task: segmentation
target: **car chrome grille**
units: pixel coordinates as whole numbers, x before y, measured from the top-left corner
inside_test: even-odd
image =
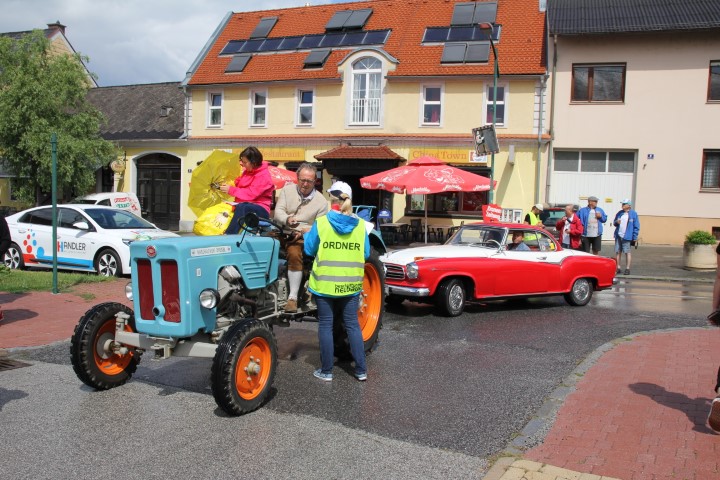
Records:
[[[396,280],[403,280],[405,277],[404,267],[400,266],[401,265],[385,264],[386,274],[386,278]]]

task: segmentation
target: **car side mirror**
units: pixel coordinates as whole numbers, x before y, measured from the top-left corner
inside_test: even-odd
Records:
[[[77,229],[86,231],[90,230],[90,228],[89,224],[85,221],[80,221],[73,224],[73,227]]]

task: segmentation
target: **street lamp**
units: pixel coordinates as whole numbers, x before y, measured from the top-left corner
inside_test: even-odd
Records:
[[[480,29],[487,32],[493,54],[494,65],[493,74],[493,110],[492,123],[493,131],[495,131],[497,112],[496,113],[497,101],[497,84],[500,73],[499,71],[497,51],[493,39],[493,25],[488,22],[483,22],[478,24]],[[493,203],[494,189],[494,177],[495,155],[494,149],[491,153],[490,180],[490,189],[488,193],[488,203]]]

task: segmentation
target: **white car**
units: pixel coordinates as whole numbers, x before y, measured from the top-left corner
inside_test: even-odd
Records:
[[[82,196],[73,200],[72,203],[83,204],[93,204],[103,206],[109,206],[129,211],[137,216],[141,216],[141,205],[136,194],[129,192],[104,192],[102,193],[96,193]]]
[[[131,273],[129,245],[134,241],[178,236],[177,234],[159,229],[154,225],[127,211],[115,208],[94,205],[72,204],[64,204],[57,207],[58,214],[57,229],[57,258],[58,268],[72,270],[95,272],[104,276],[118,276]],[[10,247],[3,259],[4,264],[10,268],[19,269],[26,267],[52,268],[53,258],[52,225],[52,206],[42,206],[19,212],[6,218],[10,230],[12,242]]]

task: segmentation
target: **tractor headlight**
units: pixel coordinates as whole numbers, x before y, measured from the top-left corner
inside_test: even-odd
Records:
[[[130,282],[126,284],[125,289],[125,294],[128,299],[132,301],[133,299],[133,294],[132,283]]]
[[[207,309],[211,309],[216,307],[218,303],[220,298],[219,294],[216,290],[212,289],[206,289],[201,291],[199,295],[199,299],[201,306]]]
[[[412,262],[406,265],[406,272],[407,278],[412,279],[417,279],[419,275],[419,270],[418,265],[414,262]]]

